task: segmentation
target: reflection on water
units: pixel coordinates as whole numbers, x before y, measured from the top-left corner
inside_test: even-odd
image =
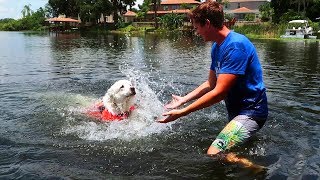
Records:
[[[247,169],[234,165],[224,164],[205,155],[206,150],[226,122],[226,112],[223,103],[192,114],[170,124],[159,124],[154,121],[165,110],[161,107],[170,100],[172,93],[183,94],[191,90],[207,78],[210,61],[210,43],[205,43],[198,37],[183,36],[179,34],[143,34],[138,36],[128,35],[96,34],[37,34],[14,32],[0,32],[0,108],[0,179],[32,179],[63,178],[70,177],[74,179],[102,179],[128,176],[140,179],[195,178],[220,179],[318,179],[320,170],[319,163],[319,119],[320,105],[319,101],[320,91],[320,47],[318,41],[299,41],[253,40],[258,50],[264,71],[265,83],[267,87],[270,112],[269,120],[263,129],[249,142],[243,146],[234,149],[238,154],[267,167],[267,171],[257,174]],[[81,111],[102,96],[115,81],[124,78],[134,80],[137,88],[138,109],[128,120],[117,123],[104,123],[85,117]]]

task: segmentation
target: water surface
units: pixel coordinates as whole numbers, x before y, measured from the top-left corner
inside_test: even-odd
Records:
[[[163,111],[163,105],[170,100],[172,93],[183,94],[193,89],[207,78],[210,61],[210,43],[205,43],[199,38],[178,35],[161,35],[147,34],[138,36],[120,35],[76,34],[38,34],[14,32],[0,32],[0,169],[0,179],[104,179],[115,178],[156,179],[319,179],[320,165],[319,147],[320,135],[319,127],[320,101],[320,46],[318,41],[302,41],[253,40],[262,63],[269,104],[270,113],[268,121],[261,131],[249,142],[232,150],[238,154],[267,167],[267,171],[258,173],[236,165],[226,164],[205,155],[207,148],[227,122],[225,109],[222,103],[194,113],[170,124],[159,124],[154,121]],[[86,107],[98,100],[115,81],[124,78],[136,81],[138,109],[128,120],[116,123],[104,123],[87,117],[82,113]]]

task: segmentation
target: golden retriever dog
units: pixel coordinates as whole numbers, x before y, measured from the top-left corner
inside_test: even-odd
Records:
[[[134,97],[136,93],[135,88],[131,82],[127,80],[120,80],[116,82],[107,90],[107,91],[105,95],[103,96],[102,101],[101,101],[94,105],[94,107],[90,109],[87,113],[87,114],[96,118],[98,118],[105,121],[117,121],[122,120],[126,118],[130,115],[131,111],[134,110]]]

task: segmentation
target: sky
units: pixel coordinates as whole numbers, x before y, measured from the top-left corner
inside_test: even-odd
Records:
[[[34,11],[38,10],[41,7],[45,8],[45,4],[47,4],[48,0],[0,0],[0,19],[9,18],[18,19],[22,17],[22,15],[21,11],[22,11],[24,6],[27,5],[31,5],[30,8]],[[142,4],[140,3],[144,1],[142,0],[137,0],[138,4]]]
[[[44,9],[46,2],[47,4],[48,0],[0,0],[0,19],[7,18],[11,18],[18,19],[22,17],[22,15],[21,11],[22,11],[24,6],[26,5],[30,5],[30,8],[34,11],[35,11],[41,7],[43,7]]]

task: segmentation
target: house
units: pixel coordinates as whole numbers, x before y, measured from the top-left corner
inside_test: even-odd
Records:
[[[81,21],[79,18],[78,20],[76,19],[68,18],[64,15],[60,15],[57,17],[51,18],[44,20],[50,24],[48,24],[49,30],[50,31],[65,31],[69,30],[78,29],[80,25]]]
[[[244,20],[246,15],[249,14],[253,14],[255,18],[255,20],[259,19],[260,16],[259,7],[264,4],[270,1],[266,0],[224,0],[222,1],[224,8],[224,12],[227,14],[231,14],[238,20]]]
[[[138,15],[134,12],[129,10],[123,15],[124,19],[124,20],[126,23],[135,21],[135,20],[137,16]]]
[[[157,16],[160,17],[166,14],[172,13],[179,14],[187,14],[190,10],[191,9],[199,4],[201,4],[201,2],[193,0],[165,0],[160,3],[160,6],[157,7]],[[153,11],[148,11],[147,14],[146,19],[150,21],[153,21],[155,12]],[[151,8],[152,10],[152,7]]]
[[[161,2],[160,7],[158,7],[158,11],[164,11],[168,13],[173,10],[184,10],[191,9],[199,4],[201,4],[201,2],[193,0],[166,0]]]
[[[253,17],[256,22],[260,17],[259,7],[267,2],[270,2],[267,0],[223,0],[222,3],[224,7],[224,13],[229,14],[234,17],[238,20],[245,20],[245,18],[248,14],[252,14]],[[200,4],[201,4],[201,2],[193,0],[163,0],[157,8],[157,17],[160,17],[166,14],[172,13],[179,14],[186,14],[194,7]],[[135,17],[137,16],[132,13],[128,11],[124,16],[126,22],[131,22],[136,20]],[[154,17],[155,13],[152,9],[152,11],[148,11],[146,17],[143,21],[152,22],[154,21]],[[152,4],[150,8],[151,10],[152,8]],[[186,20],[187,22],[187,17]]]
[[[104,15],[102,12],[99,19],[97,19],[98,24],[99,23],[114,23],[113,15],[112,14],[108,15]]]
[[[193,0],[163,0],[160,5],[157,9],[157,13],[160,16],[171,13],[182,14],[186,14],[194,7],[200,4],[201,4],[201,2]],[[146,14],[150,15],[154,15],[154,11],[150,11]]]

